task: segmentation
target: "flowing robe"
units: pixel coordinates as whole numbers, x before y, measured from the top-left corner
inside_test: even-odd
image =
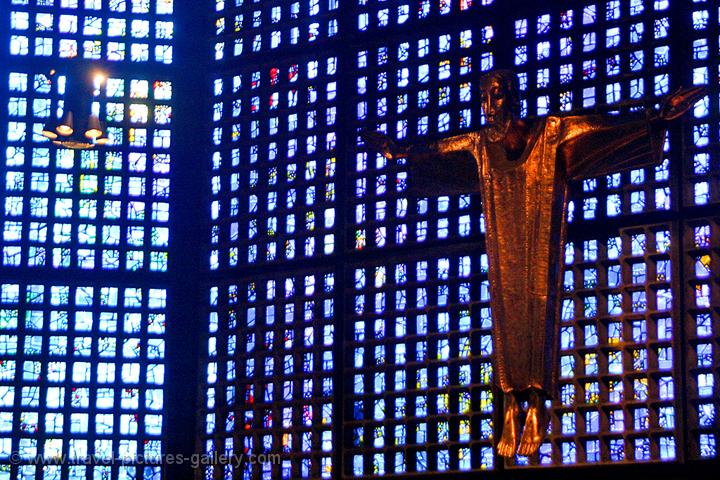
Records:
[[[645,120],[613,125],[599,116],[549,117],[538,120],[531,128],[525,149],[517,160],[509,160],[502,145],[487,141],[485,130],[441,140],[426,147],[424,153],[411,151],[408,159],[411,190],[415,195],[444,195],[480,191],[486,223],[486,246],[489,263],[490,303],[493,319],[495,381],[504,392],[540,389],[551,395],[555,394],[558,366],[556,339],[560,321],[562,255],[566,232],[566,209],[569,180],[607,174],[625,169],[654,165],[661,161],[665,130],[652,128],[652,122]],[[472,154],[458,155],[462,151]]]

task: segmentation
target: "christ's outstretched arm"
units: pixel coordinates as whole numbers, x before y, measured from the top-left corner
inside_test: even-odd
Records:
[[[479,191],[479,182],[478,163],[474,156],[478,140],[478,133],[474,132],[451,137],[431,142],[414,144],[409,146],[399,146],[388,136],[377,132],[363,131],[361,136],[367,145],[389,159],[407,159],[408,170],[410,177],[409,188],[412,194],[417,197],[470,193]]]
[[[393,139],[386,135],[375,131],[363,130],[360,135],[366,144],[373,149],[380,152],[384,156],[389,159],[396,158],[405,158],[411,155],[430,154],[439,154],[464,151],[472,151],[477,134],[473,133],[463,134],[442,139],[430,142],[419,143],[408,146],[400,146]]]
[[[645,119],[622,123],[612,123],[607,117],[589,116],[567,117],[562,120],[564,125],[559,150],[561,159],[565,164],[568,177],[574,179],[592,177],[629,169],[657,165],[662,161],[662,151],[666,130],[669,122],[680,117],[698,100],[705,94],[705,89],[701,87],[681,89],[666,99],[658,113]]]

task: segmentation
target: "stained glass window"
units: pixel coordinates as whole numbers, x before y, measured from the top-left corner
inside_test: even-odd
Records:
[[[333,265],[333,300],[343,308],[333,361],[341,370],[344,386],[334,384],[335,411],[343,411],[331,434],[342,452],[333,458],[332,473],[322,467],[324,454],[318,452],[309,463],[291,449],[282,452],[280,465],[246,467],[241,478],[354,477],[362,478],[544,466],[669,462],[716,457],[717,425],[717,221],[713,212],[718,200],[717,127],[717,89],[711,80],[718,70],[718,11],[706,1],[622,0],[559,2],[516,9],[492,0],[322,1],[256,3],[240,0],[214,1],[215,44],[209,56],[221,72],[210,79],[212,133],[209,265],[218,286],[211,289],[208,371],[204,387],[205,451],[257,447],[261,435],[276,435],[265,441],[266,451],[277,451],[276,438],[295,426],[294,419],[279,426],[260,407],[250,406],[234,388],[252,388],[253,402],[259,398],[257,376],[281,384],[294,361],[225,345],[235,316],[274,302],[262,289]],[[519,75],[523,116],[529,120],[545,115],[603,114],[615,119],[640,118],[680,85],[709,85],[709,94],[665,136],[660,164],[574,182],[568,207],[569,237],[565,247],[558,349],[559,390],[552,404],[548,435],[537,456],[507,460],[494,456],[500,400],[492,388],[492,337],[481,197],[477,194],[425,197],[414,195],[405,160],[389,160],[362,145],[361,130],[377,130],[406,145],[479,129],[485,123],[476,94],[478,77],[492,68],[513,68]],[[239,325],[255,333],[244,342],[275,349],[276,327],[265,320],[266,326]],[[242,408],[250,435],[234,422],[233,446],[220,428],[230,408]],[[207,468],[206,478],[232,475],[231,469]],[[253,357],[251,374],[234,365]],[[288,418],[303,416],[303,406],[294,405]],[[235,294],[241,307],[228,306]]]
[[[9,0],[12,6],[10,13],[10,53],[14,56],[43,56],[61,58],[81,58],[91,60],[106,60],[112,62],[156,62],[169,65],[173,62],[174,10],[174,0],[155,0],[151,1],[121,0],[90,1],[86,0]]]
[[[352,439],[346,450],[346,474],[356,476],[404,474],[416,472],[485,470],[494,468],[492,369],[490,363],[492,347],[487,277],[483,269],[484,259],[468,256],[436,257],[364,268],[355,268],[351,318],[352,338],[346,345],[345,359],[350,366],[348,381],[353,384],[345,403],[351,409],[344,425]],[[482,292],[480,298],[471,300],[472,291]]]
[[[109,287],[21,282],[0,285],[0,386],[2,429],[0,462],[9,462],[24,473],[22,478],[56,478],[33,459],[67,458],[56,469],[68,471],[69,464],[85,465],[74,474],[102,475],[107,467],[100,464],[122,458],[127,464],[116,471],[117,478],[132,478],[135,474],[159,479],[163,424],[166,290],[130,287]],[[140,455],[149,460],[148,466],[135,466]],[[9,473],[11,466],[7,463],[3,471]]]
[[[213,247],[210,262],[211,269],[226,269],[248,264],[269,263],[330,255],[336,251],[336,202],[337,140],[336,136],[338,59],[334,56],[322,56],[299,63],[291,61],[257,70],[248,70],[214,80],[212,183],[213,200],[210,214],[213,224],[210,241]]]
[[[174,0],[9,0],[3,11],[9,18],[3,79],[4,109],[2,135],[3,206],[0,217],[3,226],[0,297],[0,418],[0,478],[93,479],[161,478],[164,449],[166,338],[170,228],[170,170],[172,146],[173,80],[165,65],[173,62]],[[61,117],[80,96],[88,111],[100,116],[110,140],[106,146],[83,150],[58,147],[40,134],[44,126]],[[147,62],[146,70],[127,70],[132,62]],[[36,459],[66,458],[53,465]]]
[[[172,85],[170,81],[108,77],[97,90],[93,102],[106,123],[109,140],[108,149],[80,150],[56,149],[38,133],[63,107],[66,75],[32,72],[10,72],[9,77],[10,90],[5,182],[3,265],[19,267],[79,268],[85,270],[166,271],[169,233],[169,213],[170,129]],[[147,115],[151,108],[155,117]],[[124,115],[126,108],[129,112],[127,120]]]
[[[299,46],[308,47],[321,40],[336,37],[340,31],[337,16],[340,0],[318,0],[271,2],[263,5],[247,0],[215,0],[214,30],[215,34],[214,57],[215,61],[230,61],[234,58],[246,56],[261,52],[279,52]]]
[[[439,132],[459,132],[477,128],[482,121],[477,111],[478,102],[473,94],[477,77],[494,66],[493,46],[494,30],[490,24],[478,29],[479,35],[470,29],[451,28],[446,32],[357,52],[354,64],[353,109],[356,129],[375,127],[402,141],[431,135],[437,137]],[[407,194],[407,172],[403,163],[389,162],[376,152],[359,149],[351,166],[352,176],[353,239],[355,251],[408,244],[415,244],[477,235],[479,225],[470,195],[463,196],[414,199]]]
[[[252,280],[213,288],[210,294],[211,311],[207,349],[209,355],[205,379],[205,405],[208,411],[204,419],[204,454],[210,456],[221,454],[234,455],[248,459],[236,468],[243,478],[329,478],[335,474],[333,456],[337,419],[334,398],[337,383],[335,356],[337,313],[335,309],[335,275],[329,271],[316,271],[295,276],[285,275],[257,277]],[[205,476],[209,478],[233,465],[205,465]],[[259,456],[267,462],[250,462]]]
[[[686,281],[684,295],[686,308],[683,319],[689,344],[686,356],[688,369],[687,387],[689,400],[689,429],[688,437],[690,458],[717,458],[717,410],[720,406],[717,401],[717,368],[718,359],[717,296],[717,281],[719,260],[714,246],[718,244],[718,225],[715,219],[706,218],[695,221],[689,220],[683,223],[684,241],[683,263]],[[687,41],[691,57],[688,61],[691,71],[693,85],[706,85],[708,95],[695,106],[691,121],[686,123],[684,133],[689,148],[685,158],[683,173],[684,183],[683,203],[686,207],[711,205],[713,209],[718,202],[719,162],[713,147],[717,144],[718,89],[712,77],[720,66],[716,45],[720,24],[717,9],[709,2],[697,0],[688,12],[686,23],[689,33]]]
[[[718,359],[718,179],[718,7],[708,0],[590,0],[510,7],[494,0],[214,0],[203,3],[212,38],[197,41],[210,68],[200,94],[208,109],[197,113],[211,134],[198,142],[198,163],[205,157],[210,189],[182,193],[203,204],[202,235],[191,241],[206,256],[195,287],[204,291],[199,453],[245,455],[246,462],[205,463],[197,474],[204,478],[397,478],[548,466],[667,463],[717,459]],[[198,68],[175,56],[175,20],[186,14],[171,0],[7,0],[4,7],[0,131],[2,189],[0,263],[0,479],[160,479],[167,431],[165,330],[171,307],[171,168],[180,77],[174,66]],[[406,145],[475,130],[485,124],[477,96],[478,77],[493,68],[514,68],[522,90],[522,117],[602,113],[618,120],[642,116],[680,85],[707,85],[707,94],[665,137],[661,164],[578,181],[572,185],[564,256],[558,348],[559,391],[553,400],[547,438],[537,455],[506,460],[494,455],[501,399],[492,386],[493,341],[481,197],[477,194],[424,197],[415,195],[406,160],[388,160],[362,144],[361,130],[377,130]],[[89,107],[105,123],[109,145],[82,152],[59,148],[40,135],[43,126],[70,110],[70,96],[83,84],[90,86]],[[36,466],[35,458],[69,457],[72,461]]]

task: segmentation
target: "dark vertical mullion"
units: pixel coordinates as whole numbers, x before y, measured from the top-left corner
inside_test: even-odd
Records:
[[[9,95],[9,89],[8,76],[10,69],[10,57],[9,53],[10,37],[10,17],[9,12],[5,11],[0,17],[0,32],[9,32],[3,35],[3,40],[0,44],[0,97],[3,101],[0,107],[0,145],[5,148],[7,136],[8,109],[7,102]],[[0,186],[0,192],[2,192],[4,198],[4,186]],[[2,162],[2,168],[0,170],[4,172],[4,162]],[[2,148],[3,152],[6,149]]]
[[[6,161],[5,154],[7,143],[9,112],[8,108],[9,92],[9,74],[12,68],[10,63],[11,57],[9,53],[10,43],[10,15],[9,11],[4,11],[0,16],[0,32],[3,32],[2,39],[0,43],[0,152],[3,152],[0,164],[0,169],[1,177],[5,178],[6,168]],[[0,182],[0,197],[5,198],[6,189],[5,182]],[[4,279],[8,270],[0,263],[0,273]],[[5,218],[4,211],[0,211],[0,220]],[[23,231],[28,227],[23,225]],[[8,273],[14,273],[11,269]]]
[[[196,442],[202,423],[198,403],[204,382],[200,377],[200,340],[206,338],[203,334],[207,309],[204,302],[207,297],[205,277],[206,265],[203,260],[208,250],[208,230],[203,199],[210,197],[207,192],[209,183],[207,145],[209,137],[205,123],[197,117],[198,112],[206,112],[209,95],[206,78],[205,42],[197,42],[198,38],[212,38],[205,22],[195,20],[209,17],[207,3],[188,0],[176,0],[176,62],[195,67],[173,69],[174,99],[174,131],[173,166],[171,172],[171,234],[168,265],[169,279],[167,341],[166,421],[163,426],[165,434],[166,452],[171,455],[183,455],[186,459],[195,453]],[[194,478],[191,463],[186,462],[163,462],[163,478],[169,480]]]
[[[0,151],[5,152],[7,144],[9,113],[8,109],[9,89],[9,73],[11,69],[9,61],[9,34],[0,47],[0,97],[2,101],[0,107]],[[17,353],[23,351],[22,340],[25,336],[25,323],[20,321],[21,316],[18,312],[18,322],[15,332],[17,336],[17,351],[14,359],[16,376],[13,382],[17,398],[20,398],[23,384],[22,377],[22,357]],[[21,401],[15,401],[12,412],[14,418],[13,422],[12,431],[19,431],[18,423],[22,413]],[[21,287],[26,287],[25,282],[19,282],[16,273],[0,265],[0,275],[9,281],[17,280]],[[0,15],[0,31],[9,33],[9,14]],[[4,178],[7,171],[5,153],[0,164],[0,178]],[[27,307],[26,298],[23,300],[22,289],[17,307],[20,313]],[[11,439],[11,449],[13,453],[19,451],[19,436]],[[5,198],[6,189],[5,182],[0,182],[0,195]],[[19,466],[11,465],[11,475],[16,477]],[[5,219],[4,210],[0,214],[0,219]],[[43,365],[43,373],[47,372],[47,365]],[[28,227],[23,225],[23,231]]]
[[[685,249],[687,239],[686,224],[683,220],[676,223],[673,238],[675,255],[672,260],[675,264],[672,271],[676,276],[673,282],[673,303],[678,302],[673,314],[679,315],[675,323],[677,334],[673,336],[673,345],[676,350],[674,371],[679,374],[675,388],[680,397],[675,403],[680,406],[677,418],[680,427],[676,429],[679,456],[678,461],[684,464],[691,456],[690,447],[691,427],[688,421],[690,405],[688,395],[687,375],[688,370],[687,363],[688,348],[686,326],[688,312],[685,292],[687,284],[686,271],[688,260]],[[671,80],[670,91],[685,85],[692,85],[692,17],[686,6],[675,0],[670,6],[670,16],[673,20],[670,26],[670,66],[669,71],[678,73]],[[685,183],[688,176],[684,167],[686,161],[691,161],[691,155],[686,156],[685,140],[688,129],[684,123],[670,127],[668,133],[671,143],[671,173],[676,182],[670,186],[674,191],[671,199],[675,204],[673,211],[678,212],[681,220],[688,211],[685,207]]]
[[[10,44],[10,15],[8,11],[0,15],[0,32],[8,32],[0,43],[0,152],[3,152],[0,164],[0,178],[4,178],[7,171],[6,165],[5,152],[7,144],[9,113],[8,103],[9,97],[9,74],[12,69],[11,64],[11,57],[9,52]],[[20,313],[25,309],[27,304],[23,297],[21,289],[18,305],[18,324],[16,329],[17,341],[17,352],[14,359],[16,376],[13,383],[17,400],[14,401],[12,413],[14,418],[11,432],[21,431],[18,425],[20,420],[22,409],[20,402],[23,383],[22,371],[24,355],[21,356],[19,352],[23,352],[22,340],[25,336],[25,323],[20,321]],[[8,281],[17,280],[21,287],[26,287],[26,282],[19,282],[14,271],[3,266],[0,261],[0,275]],[[12,452],[18,452],[20,437],[16,435],[11,441]],[[10,465],[10,476],[18,476],[19,465]],[[0,194],[2,198],[6,198],[6,184],[3,180],[0,184]],[[0,214],[0,219],[5,220],[4,209]],[[47,372],[47,365],[43,365],[43,371]],[[23,225],[23,232],[29,227]],[[40,413],[38,408],[38,422]]]
[[[348,229],[352,227],[349,219],[353,211],[348,197],[352,194],[353,190],[349,174],[354,163],[355,140],[358,134],[352,121],[353,111],[352,90],[354,75],[337,75],[337,82],[337,117],[343,127],[336,129],[337,139],[336,151],[337,165],[336,178],[335,279],[336,285],[334,293],[335,303],[335,330],[333,354],[335,369],[333,378],[334,386],[334,412],[336,420],[333,431],[334,442],[336,446],[333,456],[333,478],[340,479],[344,477],[346,437],[349,439],[353,429],[345,430],[346,412],[346,397],[352,396],[352,384],[351,377],[345,375],[348,355],[352,352],[352,346],[346,349],[346,345],[352,341],[352,315],[348,308],[352,303],[352,268],[348,267],[347,254],[352,252],[349,241]],[[339,33],[336,41],[338,45],[354,46],[349,48],[337,48],[338,64],[338,71],[353,72],[354,68],[356,45],[352,40],[355,32],[357,15],[356,4],[352,2],[352,8],[339,10],[337,16]],[[352,458],[346,460],[351,464]]]

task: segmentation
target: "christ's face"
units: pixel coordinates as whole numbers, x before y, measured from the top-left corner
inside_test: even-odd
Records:
[[[512,118],[511,110],[504,86],[499,78],[494,76],[490,76],[485,78],[480,87],[480,93],[481,107],[485,115],[487,124],[490,129],[495,129],[504,130]]]

